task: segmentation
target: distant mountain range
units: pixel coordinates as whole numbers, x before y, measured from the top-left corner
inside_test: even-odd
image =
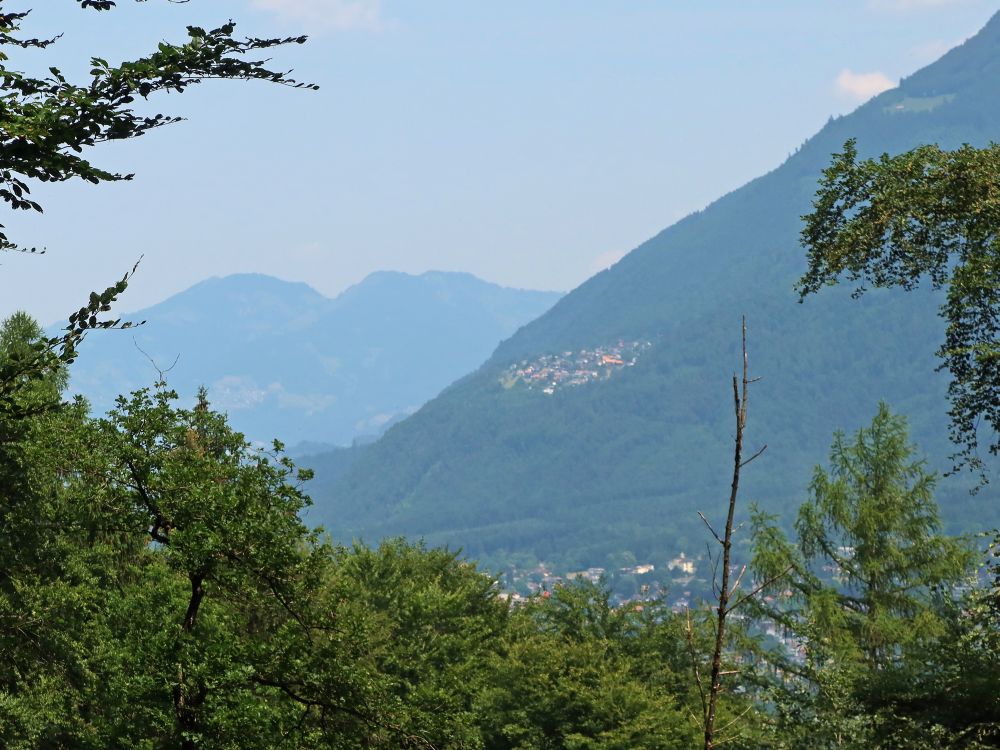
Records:
[[[212,405],[229,413],[232,424],[253,439],[264,441],[277,437],[291,444],[306,441],[300,452],[316,452],[325,447],[377,435],[387,426],[412,412],[452,381],[481,364],[500,341],[551,307],[561,294],[504,288],[463,273],[430,272],[417,276],[394,272],[376,272],[331,300],[303,283],[291,283],[263,275],[243,274],[209,279],[154,306],[127,317],[147,323],[129,331],[95,333],[88,338],[71,373],[71,389],[88,397],[98,413],[109,409],[117,395],[155,382],[158,368],[165,370],[168,383],[189,400],[201,384],[207,386]]]
[[[519,555],[559,561],[567,568],[600,565],[626,551],[645,561],[703,549],[705,534],[695,511],[720,515],[730,479],[733,426],[729,378],[737,366],[740,317],[748,316],[752,374],[764,377],[750,393],[748,449],[768,443],[766,455],[746,469],[743,498],[789,519],[806,496],[813,466],[825,461],[834,430],[853,431],[869,423],[881,399],[910,419],[912,435],[934,466],[948,468],[946,378],[933,370],[944,327],[935,315],[939,297],[930,292],[879,291],[853,301],[847,288],[830,289],[800,305],[792,286],[806,267],[799,241],[800,216],[809,211],[820,172],[849,138],[856,138],[863,156],[900,152],[923,143],[984,145],[1000,138],[1000,14],[976,36],[848,115],[831,121],[778,168],[668,228],[566,296],[548,312],[500,345],[489,361],[364,449],[317,456],[312,518],[341,538],[404,534],[461,547],[481,560],[500,561]],[[939,497],[950,528],[984,528],[1000,522],[995,486],[971,497],[969,476],[942,480]],[[608,363],[607,352],[625,364]]]

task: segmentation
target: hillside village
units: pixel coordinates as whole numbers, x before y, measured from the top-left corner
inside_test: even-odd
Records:
[[[594,349],[583,349],[577,352],[566,351],[561,354],[544,355],[533,359],[525,359],[507,369],[500,379],[501,384],[508,389],[520,385],[530,390],[538,390],[549,396],[562,388],[582,385],[611,377],[616,371],[635,365],[642,354],[653,345],[648,341],[619,341],[615,344],[600,346]]]
[[[691,558],[681,552],[658,570],[654,563],[641,563],[613,568],[593,567],[581,570],[558,573],[543,562],[530,569],[512,567],[501,576],[502,596],[515,604],[525,602],[535,595],[545,596],[555,588],[576,581],[587,581],[608,586],[612,593],[612,602],[618,606],[657,599],[666,600],[677,612],[691,604],[692,588],[697,589],[708,581],[697,581],[698,568],[706,561],[701,557]]]
[[[674,613],[682,613],[693,607],[703,607],[712,597],[710,578],[712,563],[704,554],[690,557],[681,551],[658,569],[653,563],[641,563],[613,568],[595,567],[558,574],[549,564],[541,563],[531,569],[510,568],[500,577],[501,597],[515,605],[529,604],[535,597],[549,598],[558,587],[583,581],[607,587],[611,594],[610,601],[614,607],[628,607],[641,611],[645,603],[656,600],[665,602]],[[765,618],[753,626],[753,631],[776,644],[781,644],[791,658],[801,663],[805,656],[804,642],[778,622]],[[762,603],[772,607],[779,599],[789,599],[794,593],[789,589],[762,596]],[[823,569],[836,578],[841,571],[829,566]],[[736,620],[747,623],[746,614],[735,615]],[[839,551],[853,553],[849,548],[841,547]]]

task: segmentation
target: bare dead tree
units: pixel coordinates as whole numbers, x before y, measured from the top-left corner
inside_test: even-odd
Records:
[[[722,662],[725,645],[727,618],[733,611],[772,583],[774,579],[766,581],[749,592],[737,597],[747,566],[742,566],[732,583],[732,551],[735,514],[742,468],[762,455],[767,448],[766,444],[745,460],[743,454],[749,386],[761,378],[749,378],[746,316],[742,320],[742,379],[734,373],[732,381],[736,430],[732,480],[726,522],[722,536],[716,531],[703,513],[699,511],[699,515],[722,550],[720,570],[712,577],[717,586],[717,599],[714,648],[711,663],[710,680],[706,691],[695,645],[690,615],[687,620],[687,637],[692,659],[693,671],[702,706],[702,719],[704,730],[704,750],[712,750],[721,742],[717,735],[736,723],[742,715],[720,729],[716,728],[718,700],[722,689],[722,678],[735,672],[722,670]]]

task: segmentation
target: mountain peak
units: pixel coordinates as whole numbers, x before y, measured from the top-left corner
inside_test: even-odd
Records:
[[[236,295],[240,296],[269,295],[292,298],[316,300],[325,298],[311,286],[303,282],[282,280],[276,277],[259,273],[238,273],[222,276],[212,276],[195,284],[170,299],[208,296],[213,297]]]
[[[148,359],[170,369],[169,382],[181,394],[192,395],[200,384],[208,386],[213,404],[230,413],[236,427],[256,439],[312,440],[347,443],[359,435],[375,433],[481,363],[499,341],[552,305],[556,297],[464,282],[469,274],[440,275],[462,291],[405,273],[383,271],[331,300],[308,285],[250,272],[210,278],[133,316],[148,323],[124,336],[92,336],[86,352],[72,370],[74,391],[87,395],[99,411],[110,407],[117,395],[147,385],[153,375]]]
[[[350,298],[364,290],[388,287],[403,289],[414,289],[425,288],[432,291],[477,293],[487,292],[497,294],[514,292],[553,297],[559,296],[563,293],[547,290],[538,290],[519,287],[509,287],[483,279],[470,272],[429,269],[417,275],[400,271],[376,271],[369,274],[360,281],[344,290],[340,295]]]

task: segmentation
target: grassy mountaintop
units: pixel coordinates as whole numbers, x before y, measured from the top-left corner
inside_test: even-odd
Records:
[[[749,447],[767,442],[768,452],[746,472],[744,497],[776,512],[790,512],[804,499],[813,465],[824,460],[834,429],[852,431],[869,422],[881,399],[911,419],[912,435],[934,466],[948,467],[946,380],[935,372],[934,352],[944,333],[931,292],[877,292],[853,302],[847,289],[832,289],[800,305],[792,287],[806,265],[798,239],[800,216],[809,210],[819,173],[848,138],[857,138],[862,156],[901,151],[923,143],[984,145],[1000,136],[1000,14],[975,37],[849,115],[832,120],[778,168],[671,226],[577,289],[501,345],[488,362],[358,454],[319,459],[312,520],[322,520],[337,537],[406,534],[465,548],[470,554],[492,560],[524,553],[574,566],[600,563],[625,549],[644,559],[702,548],[703,538],[695,511],[720,509],[729,482],[732,429],[730,377],[737,365],[740,316],[748,316],[752,372],[765,378],[750,393]],[[612,377],[548,393],[503,385],[503,375],[514,363],[602,346],[621,340],[650,340],[653,346],[631,367]],[[943,481],[939,495],[947,521],[955,527],[978,528],[1000,520],[993,487],[970,498],[967,477]]]

